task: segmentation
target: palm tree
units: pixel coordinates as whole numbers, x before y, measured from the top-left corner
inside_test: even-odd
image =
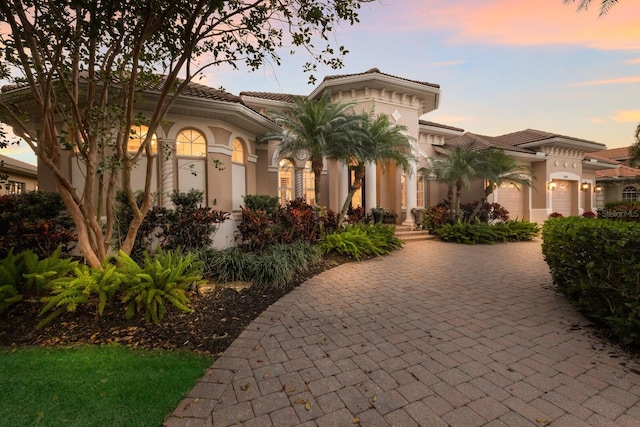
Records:
[[[410,173],[411,147],[411,138],[407,133],[407,126],[392,125],[389,115],[381,114],[375,117],[373,111],[361,114],[360,125],[356,133],[352,134],[352,139],[339,144],[332,144],[327,157],[332,159],[341,160],[351,165],[354,171],[354,178],[338,218],[339,223],[343,220],[350,205],[355,192],[361,188],[367,164],[379,164],[383,169],[386,162],[392,162]]]
[[[361,117],[350,112],[356,103],[348,102],[330,102],[330,92],[325,92],[319,100],[314,100],[302,97],[296,98],[292,109],[286,112],[282,111],[270,112],[271,117],[277,122],[281,124],[282,131],[278,133],[268,134],[261,137],[259,141],[275,140],[280,142],[277,154],[279,158],[293,155],[306,154],[311,162],[311,167],[314,174],[315,200],[317,205],[321,205],[321,175],[323,168],[323,160],[327,153],[328,146],[340,143],[351,138]]]
[[[478,177],[484,179],[487,184],[485,188],[481,199],[470,217],[472,219],[475,217],[489,197],[498,186],[507,183],[513,184],[518,188],[525,186],[531,186],[532,182],[530,177],[531,169],[519,163],[511,156],[503,150],[492,148],[488,148],[479,151],[478,153],[481,157],[479,166],[477,171]]]
[[[600,12],[599,15],[602,16],[606,14],[619,0],[601,0]],[[592,0],[578,0],[578,6],[577,10],[580,11],[584,10],[586,11],[590,5]],[[572,4],[576,2],[576,0],[564,0],[564,4]]]
[[[429,164],[427,171],[433,175],[436,181],[443,183],[448,185],[448,201],[453,204],[454,208],[452,212],[453,219],[459,218],[460,214],[460,198],[462,191],[469,188],[471,180],[479,176],[480,170],[484,167],[482,156],[479,149],[478,151],[473,144],[468,145],[462,145],[449,149],[445,149],[445,157],[433,157],[429,158]],[[453,198],[454,193],[455,188],[455,199]]]
[[[630,157],[629,162],[629,166],[636,167],[640,166],[640,123],[638,125],[635,132],[635,136],[636,142],[630,147],[629,152]]]

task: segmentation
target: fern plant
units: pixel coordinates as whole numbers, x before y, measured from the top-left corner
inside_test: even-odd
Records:
[[[38,316],[42,316],[49,312],[37,325],[37,329],[41,329],[65,312],[75,311],[78,306],[88,303],[95,294],[98,299],[96,311],[98,315],[102,315],[108,299],[112,298],[118,290],[125,277],[115,265],[105,263],[102,270],[92,269],[84,265],[74,268],[74,275],[55,279],[49,283],[50,295],[41,299],[44,305]]]
[[[184,255],[180,250],[174,251],[160,251],[152,258],[148,253],[144,253],[144,266],[140,267],[127,255],[121,251],[115,258],[117,263],[127,274],[122,299],[127,305],[126,317],[131,318],[137,313],[144,313],[145,321],[159,324],[166,312],[168,302],[183,312],[191,312],[186,291],[190,286],[203,283],[201,262],[196,260],[191,254]]]
[[[8,307],[21,300],[23,296],[19,290],[23,281],[22,275],[23,267],[22,254],[14,255],[13,249],[10,249],[6,258],[0,261],[0,313],[7,309]]]
[[[24,269],[23,278],[26,279],[23,285],[25,293],[32,292],[39,296],[43,293],[48,283],[54,280],[65,276],[76,268],[78,262],[74,261],[70,258],[59,258],[63,247],[59,246],[51,256],[40,260],[37,254],[31,251],[25,251],[21,253],[24,264]]]
[[[363,257],[372,256],[379,256],[387,254],[396,248],[401,246],[402,242],[395,237],[395,228],[391,226],[378,224],[373,225],[363,224],[354,224],[334,233],[325,236],[324,240],[321,244],[321,249],[326,253],[333,251],[343,255],[349,256],[357,260]]]

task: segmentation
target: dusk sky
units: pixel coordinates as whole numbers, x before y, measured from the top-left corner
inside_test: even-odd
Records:
[[[576,13],[576,5],[566,5],[560,0],[382,0],[362,7],[359,24],[336,28],[335,41],[349,50],[343,70],[320,69],[316,74],[319,82],[326,75],[360,73],[374,67],[385,73],[409,79],[436,83],[441,86],[442,96],[439,109],[426,115],[423,119],[461,128],[474,133],[493,136],[530,128],[601,142],[612,148],[634,144],[634,131],[640,119],[640,0],[622,0],[604,17],[598,18],[600,0],[594,0],[588,11]],[[301,66],[308,58],[303,51],[291,57],[286,48],[281,67],[266,66],[253,73],[218,68],[209,71],[202,83],[237,94],[243,91],[257,91],[308,94],[316,87],[308,85]],[[2,154],[33,162],[29,157],[3,150]]]

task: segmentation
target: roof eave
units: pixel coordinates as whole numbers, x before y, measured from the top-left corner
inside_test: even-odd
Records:
[[[576,140],[559,137],[554,137],[552,138],[547,138],[517,145],[518,147],[525,148],[535,148],[552,145],[581,150],[588,152],[599,151],[606,147],[605,144],[588,141]]]

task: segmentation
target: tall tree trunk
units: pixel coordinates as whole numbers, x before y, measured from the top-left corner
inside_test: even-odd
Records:
[[[358,189],[362,187],[362,182],[365,175],[365,165],[358,165],[354,170],[354,180],[351,186],[350,186],[348,194],[338,217],[338,227],[342,224],[352,200],[355,193]]]
[[[314,182],[315,204],[317,206],[322,206],[321,199],[321,177],[323,166],[323,158],[311,158],[312,166],[312,170],[314,174]]]

